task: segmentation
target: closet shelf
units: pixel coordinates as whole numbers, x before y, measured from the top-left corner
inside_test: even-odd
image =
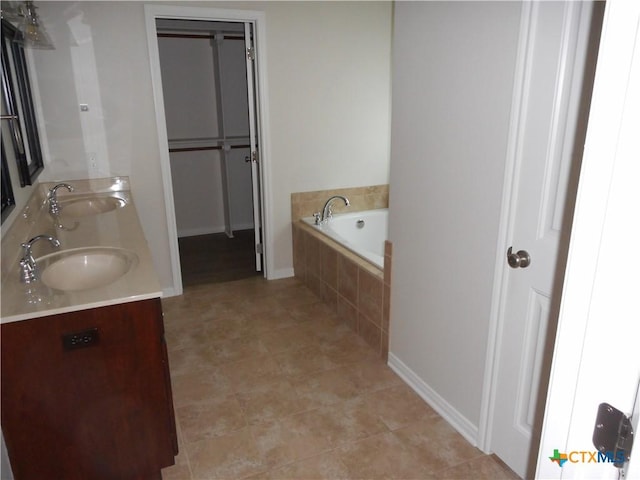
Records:
[[[249,136],[232,136],[234,137],[218,138],[214,137],[206,138],[193,138],[171,139],[168,140],[169,146],[169,152],[182,152],[206,150],[223,150],[227,144],[230,149],[246,148],[250,148],[250,141]]]

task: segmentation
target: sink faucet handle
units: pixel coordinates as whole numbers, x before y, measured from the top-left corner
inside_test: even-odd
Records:
[[[66,188],[70,192],[74,192],[74,187],[67,183],[59,183],[50,189],[47,195],[47,199],[49,203],[49,213],[56,215],[60,213],[61,208],[57,200],[57,190],[60,188]]]
[[[313,213],[314,220],[315,219],[315,221],[314,221],[315,225],[320,225],[321,223],[321,214],[320,212],[317,212]]]
[[[45,239],[49,241],[56,248],[60,247],[60,243],[59,240],[52,236],[48,235],[39,235],[32,238],[28,241],[20,244],[24,250],[22,259],[19,261],[20,271],[20,281],[23,283],[30,283],[38,279],[38,268],[32,252],[33,244],[40,240]]]

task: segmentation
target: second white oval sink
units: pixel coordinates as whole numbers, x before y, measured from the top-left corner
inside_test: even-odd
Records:
[[[67,201],[61,203],[61,214],[70,217],[79,217],[95,215],[108,212],[126,206],[126,201],[118,197],[107,196],[109,197],[91,197]]]
[[[41,281],[51,288],[66,291],[79,291],[107,286],[120,278],[133,268],[138,262],[138,257],[134,252],[124,249],[108,247],[88,247],[57,252],[39,258],[36,262],[41,272]]]

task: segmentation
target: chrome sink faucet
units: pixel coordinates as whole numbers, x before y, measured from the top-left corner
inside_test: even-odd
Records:
[[[60,188],[66,188],[70,192],[74,192],[74,187],[66,183],[59,183],[50,189],[47,195],[47,199],[49,204],[49,212],[54,215],[58,215],[60,213],[61,209],[57,199],[57,190]]]
[[[48,235],[39,235],[34,237],[27,242],[20,245],[24,248],[23,256],[19,263],[20,269],[20,282],[28,284],[38,280],[39,276],[38,267],[32,253],[32,247],[34,243],[42,239],[46,239],[56,248],[60,247],[60,243],[59,240],[52,236]]]
[[[333,201],[337,199],[341,199],[345,204],[345,206],[349,206],[350,203],[347,197],[340,195],[334,195],[327,200],[323,208],[321,215],[317,214],[313,214],[316,220],[315,223],[318,224],[325,223],[331,218],[333,213],[331,208]]]

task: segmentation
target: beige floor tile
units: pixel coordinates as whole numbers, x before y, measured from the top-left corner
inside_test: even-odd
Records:
[[[365,410],[361,409],[357,401],[347,401],[309,411],[299,415],[299,421],[305,425],[312,432],[319,437],[324,439],[328,445],[334,448],[369,436],[388,431],[385,424],[376,416]]]
[[[202,345],[189,348],[182,348],[178,349],[168,348],[168,354],[171,377],[188,374],[197,371],[206,371],[216,364],[211,361],[210,347],[206,345]]]
[[[249,296],[236,303],[238,310],[250,316],[258,316],[275,312],[282,314],[286,314],[286,309],[276,298],[272,297]]]
[[[285,379],[281,379],[272,383],[266,384],[264,383],[258,388],[235,394],[237,398],[247,422],[253,424],[268,420],[281,418],[296,413],[308,410],[310,402],[306,399],[298,394],[289,381]]]
[[[424,419],[432,419],[438,417],[437,413],[430,407],[414,392],[407,386],[403,384],[374,392],[360,397],[361,408],[366,409],[374,414],[378,415],[385,424],[391,430],[395,430],[402,427],[410,425]]]
[[[271,469],[279,467],[283,465],[327,451],[329,447],[316,435],[290,419],[293,417],[287,417],[288,421],[277,421],[265,422],[251,427],[252,436],[258,448],[263,454],[264,467]],[[298,419],[303,417],[297,416]]]
[[[329,355],[319,351],[318,347],[314,346],[297,350],[293,350],[273,355],[274,358],[283,372],[287,375],[291,376],[312,375],[337,367],[337,363],[333,361]]]
[[[180,449],[175,465],[163,470],[164,479],[200,480],[253,478],[280,479],[461,479],[518,478],[499,461],[483,454],[468,443],[378,358],[377,354],[308,289],[295,279],[268,281],[257,277],[228,283],[188,287],[182,296],[163,299],[166,335],[169,353]]]
[[[445,421],[441,417],[437,416],[416,422],[408,426],[394,431],[393,433],[407,449],[420,459],[430,472],[435,473],[447,468],[485,455],[469,443]]]
[[[191,480],[191,473],[186,453],[181,451],[175,458],[175,465],[165,468],[161,470],[162,480]]]
[[[216,365],[259,357],[267,353],[267,350],[258,336],[245,336],[243,337],[217,341],[210,344],[208,353],[211,364]]]
[[[469,461],[458,465],[438,473],[439,478],[451,480],[466,480],[470,479],[477,480],[517,480],[521,478],[512,471],[501,462],[491,456],[484,455]]]
[[[317,428],[316,412],[312,410],[307,411],[281,418],[271,423],[278,425],[282,432],[285,432],[287,436],[295,447],[296,459],[300,459],[313,456],[325,452],[329,451],[335,448],[331,443],[326,433]],[[253,429],[261,427],[258,426]]]
[[[226,363],[218,367],[228,381],[231,390],[235,393],[249,391],[262,388],[263,385],[272,383],[283,378],[284,374],[275,360],[272,355],[267,354],[248,359]]]
[[[189,444],[189,460],[191,467],[193,480],[239,479],[268,470],[264,461],[264,455],[255,442],[249,428],[245,428],[239,431]]]
[[[419,458],[415,457],[411,451],[407,450],[399,440],[390,431],[373,436],[357,442],[350,443],[339,450],[338,458],[346,467],[349,479],[422,479],[430,477],[430,473],[421,462]]]
[[[356,386],[361,394],[369,393],[396,386],[404,386],[402,380],[386,365],[378,358],[365,360],[348,365],[347,367]]]
[[[320,303],[319,299],[313,294],[315,299],[313,302],[305,302],[287,301],[284,303],[290,315],[299,320],[319,322],[331,322],[336,320],[336,314],[329,306],[323,303]]]
[[[252,335],[251,319],[242,313],[233,312],[226,316],[208,320],[205,324],[203,330],[204,335],[200,340],[210,343],[219,342],[227,340],[233,340],[246,337]]]
[[[303,321],[292,316],[288,311],[276,310],[254,315],[250,317],[248,327],[251,334],[260,335],[277,330],[282,328],[300,325]]]
[[[305,375],[299,376],[292,380],[292,384],[300,397],[306,399],[310,406],[317,407],[330,405],[355,398],[360,392],[355,382],[350,370],[346,367],[341,367],[316,373],[308,376]]]
[[[347,469],[335,453],[330,452],[297,461],[248,478],[255,480],[290,480],[295,479],[318,480],[330,479],[337,480],[349,478]]]
[[[247,423],[241,407],[235,396],[231,395],[223,398],[214,398],[207,402],[190,403],[175,408],[175,413],[179,420],[185,445],[208,438],[222,435],[237,431],[245,427]]]
[[[379,356],[362,338],[357,335],[344,324],[344,328],[349,330],[349,333],[337,339],[326,339],[320,343],[322,351],[329,355],[335,363],[342,365],[358,362],[362,362],[367,361],[376,365],[381,363]]]
[[[263,344],[269,352],[273,354],[313,347],[318,344],[318,339],[305,329],[299,325],[293,325],[267,331],[261,334],[260,339]]]
[[[172,390],[174,402],[174,406],[179,407],[187,404],[196,403],[209,402],[217,398],[225,397],[229,395],[233,392],[231,380],[221,370],[214,367],[203,371],[197,370],[172,377]]]

